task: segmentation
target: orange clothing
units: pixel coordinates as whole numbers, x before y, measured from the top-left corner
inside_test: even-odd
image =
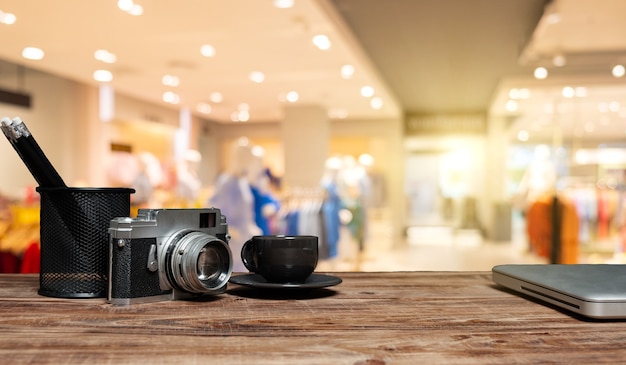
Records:
[[[552,218],[552,205],[554,200],[552,196],[547,196],[538,199],[532,203],[527,213],[527,232],[530,243],[530,247],[539,257],[551,258],[553,225]],[[558,201],[560,209],[560,223],[561,227],[560,252],[556,263],[569,264],[573,264],[578,262],[579,252],[579,241],[578,237],[579,227],[579,219],[574,205],[569,199],[559,196]]]

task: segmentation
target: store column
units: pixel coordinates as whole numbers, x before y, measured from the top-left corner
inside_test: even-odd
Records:
[[[512,237],[512,224],[511,220],[512,208],[511,202],[506,193],[506,161],[509,144],[507,132],[507,126],[512,123],[507,119],[500,117],[489,117],[486,141],[486,160],[487,176],[483,199],[490,204],[486,212],[486,221],[489,222],[488,227],[488,235],[491,241],[511,241]]]
[[[288,188],[303,188],[318,187],[324,171],[325,162],[328,156],[330,122],[325,108],[314,105],[307,106],[290,106],[285,109],[285,116],[282,126],[282,138],[284,149],[284,186]]]

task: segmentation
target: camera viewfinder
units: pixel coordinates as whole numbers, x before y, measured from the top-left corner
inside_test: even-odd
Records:
[[[200,213],[199,216],[200,221],[199,224],[199,228],[211,228],[216,227],[216,213]]]

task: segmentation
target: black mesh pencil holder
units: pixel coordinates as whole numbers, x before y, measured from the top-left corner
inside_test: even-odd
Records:
[[[106,297],[108,285],[108,262],[109,258],[108,231],[111,219],[117,217],[128,217],[130,213],[130,196],[135,190],[126,188],[50,188],[38,187],[37,190],[41,196],[40,229],[41,254],[40,263],[40,287],[38,293],[45,296],[67,298],[83,298]]]

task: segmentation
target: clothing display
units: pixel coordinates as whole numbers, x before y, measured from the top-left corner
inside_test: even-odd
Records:
[[[260,188],[250,185],[253,201],[255,224],[260,228],[263,235],[269,235],[273,234],[274,229],[272,229],[273,221],[272,223],[273,217],[269,216],[266,213],[268,206],[271,206],[271,211],[278,211],[280,207],[280,202],[270,194],[261,190]]]
[[[340,203],[337,199],[337,195],[326,194],[322,191],[308,192],[301,194],[295,193],[286,197],[277,216],[277,230],[274,234],[295,235],[310,235],[317,236],[319,240],[319,255],[320,259],[327,259],[336,257],[338,252],[337,247],[339,240],[339,229],[340,225],[339,214]]]
[[[575,206],[570,200],[565,197],[546,194],[533,202],[530,206],[527,213],[527,232],[530,244],[530,249],[540,257],[549,258],[552,263],[569,264],[579,263],[579,242],[578,238],[579,230],[579,221]]]
[[[221,213],[227,217],[227,222],[231,238],[229,245],[233,253],[233,270],[243,272],[247,271],[240,257],[240,253],[244,243],[252,236],[261,234],[261,230],[255,223],[253,195],[247,179],[228,174],[224,174],[219,178],[213,196],[208,200],[208,205],[220,209]]]
[[[340,227],[341,223],[339,213],[342,207],[342,202],[335,185],[331,183],[327,183],[324,187],[326,193],[322,205],[322,207],[325,237],[325,241],[328,248],[328,254],[329,258],[337,257],[338,252],[338,244],[340,236]]]
[[[0,224],[0,273],[39,273],[40,252],[39,231],[39,208],[35,206],[12,205],[4,207],[8,213],[1,215]]]

